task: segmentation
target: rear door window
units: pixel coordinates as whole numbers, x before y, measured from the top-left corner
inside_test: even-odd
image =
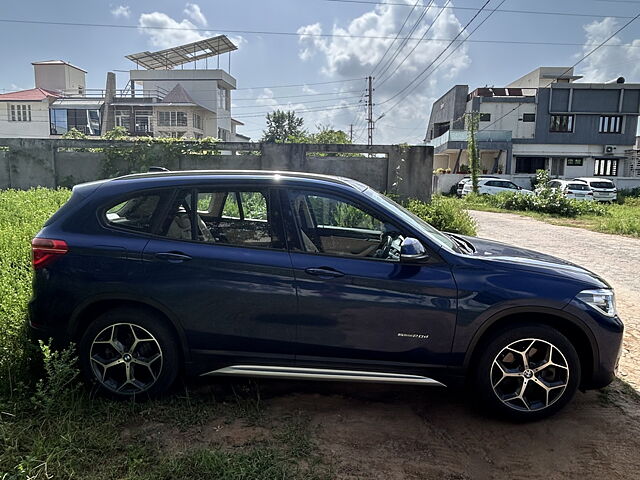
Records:
[[[262,248],[285,249],[277,199],[269,190],[213,190],[199,189],[197,190],[186,190],[179,193],[174,203],[169,209],[161,230],[161,235],[178,240],[187,240],[213,244]]]

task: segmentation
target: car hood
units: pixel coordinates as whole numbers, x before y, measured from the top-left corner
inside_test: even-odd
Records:
[[[476,250],[472,257],[486,261],[500,263],[511,268],[525,269],[581,281],[591,284],[596,288],[611,288],[609,284],[601,277],[585,268],[565,260],[546,254],[535,251],[481,238],[457,235],[472,244]]]

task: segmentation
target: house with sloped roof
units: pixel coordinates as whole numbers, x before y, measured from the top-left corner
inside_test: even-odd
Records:
[[[41,138],[48,138],[50,134],[49,129],[49,111],[51,104],[60,96],[55,92],[41,88],[33,88],[31,89],[8,93],[0,94],[0,137]]]

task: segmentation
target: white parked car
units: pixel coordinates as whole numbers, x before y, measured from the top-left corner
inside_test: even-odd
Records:
[[[575,181],[555,179],[547,183],[547,187],[560,190],[564,195],[565,197],[578,200],[593,201],[594,199],[594,193],[590,186],[584,182],[580,181]]]
[[[458,182],[457,187],[457,196],[461,197],[462,196],[462,192],[465,184],[471,182],[471,178],[472,177],[468,176],[463,178]],[[495,176],[489,175],[479,175],[478,178],[489,178],[498,179],[500,178]]]
[[[525,189],[508,180],[496,178],[481,178],[478,182],[478,193],[482,195],[495,195],[504,192],[514,192],[524,194],[533,194],[533,192]],[[462,192],[462,196],[466,196],[473,191],[472,184],[469,180],[464,186]]]
[[[586,183],[590,187],[594,194],[594,200],[601,202],[613,202],[617,200],[617,190],[614,183],[610,180],[596,177],[580,177],[573,180]]]

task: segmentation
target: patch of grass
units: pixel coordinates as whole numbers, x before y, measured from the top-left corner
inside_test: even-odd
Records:
[[[468,195],[464,198],[456,200],[466,209],[503,213],[514,213],[529,216],[552,224],[577,227],[599,232],[640,237],[640,203],[635,202],[633,198],[627,198],[624,204],[600,205],[590,205],[582,206],[584,212],[571,217],[523,209],[508,209],[489,196]],[[603,211],[596,215],[589,212],[594,208],[599,208]],[[583,204],[591,204],[595,202],[579,202]]]

